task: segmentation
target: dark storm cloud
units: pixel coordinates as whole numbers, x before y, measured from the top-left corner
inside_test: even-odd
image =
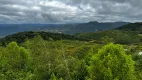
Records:
[[[141,21],[142,19],[141,14],[142,16],[142,9],[141,11],[142,4],[142,0],[0,0],[0,23],[72,23],[94,21],[98,21],[102,22],[111,21],[113,22],[118,21],[131,21],[129,22]]]

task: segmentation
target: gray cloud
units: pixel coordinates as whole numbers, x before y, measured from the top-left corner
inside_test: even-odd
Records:
[[[0,23],[73,23],[82,22],[95,21],[104,22],[109,21],[113,22],[118,21],[127,21],[132,22],[141,21],[142,19],[141,14],[142,16],[142,9],[141,11],[142,4],[142,0],[0,0]]]

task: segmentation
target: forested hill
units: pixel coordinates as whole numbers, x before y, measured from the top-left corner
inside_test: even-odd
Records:
[[[22,43],[27,39],[31,39],[35,37],[36,36],[40,36],[45,40],[63,40],[61,39],[66,40],[84,40],[80,38],[76,38],[75,36],[67,34],[54,33],[48,32],[42,32],[44,31],[40,32],[26,31],[28,32],[22,32],[10,35],[0,39],[0,43],[1,45],[5,45],[13,41],[14,41],[18,43]]]
[[[131,23],[120,27],[116,28],[117,30],[130,31],[137,31],[142,32],[142,22],[138,22],[136,23]]]
[[[138,43],[142,42],[142,24],[141,22],[137,23],[139,22],[135,23],[131,23],[117,28],[109,30],[103,31],[91,32],[78,34],[77,37],[81,37],[80,38],[82,37],[86,39],[101,41],[102,39],[106,39],[105,40],[109,38],[111,38],[113,42],[121,44],[125,44]]]

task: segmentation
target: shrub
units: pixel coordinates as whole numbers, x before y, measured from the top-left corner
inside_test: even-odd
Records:
[[[95,54],[92,58],[92,62],[90,66],[89,67],[90,78],[93,80],[133,80],[135,79],[134,72],[134,62],[131,57],[131,56],[125,54],[125,52],[122,46],[121,45],[117,45],[110,43],[112,44],[109,44],[105,46],[101,49],[99,50],[97,54]]]

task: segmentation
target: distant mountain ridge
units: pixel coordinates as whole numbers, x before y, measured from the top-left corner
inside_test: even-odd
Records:
[[[55,27],[58,25],[54,24],[0,24],[0,36],[5,36],[19,32],[29,31],[33,31],[44,28],[45,27],[49,27],[50,26]]]
[[[0,24],[0,37],[2,37],[12,34],[19,32],[30,31],[38,31],[53,32],[59,33],[74,34],[79,33],[90,32],[94,32],[100,30],[100,31],[105,30],[107,30],[115,28],[128,24],[128,22],[106,22],[102,23],[95,21],[90,21],[92,22],[84,23],[80,23],[76,24],[78,23],[72,24]]]
[[[67,24],[63,25],[60,27],[58,28],[57,26],[55,29],[51,29],[51,31],[56,32],[64,33],[69,34],[74,34],[78,33],[91,32],[102,31],[116,28],[124,25],[129,24],[129,22],[102,22],[92,21],[87,23],[73,24]],[[43,30],[43,31],[47,31],[45,30],[47,29]],[[49,29],[46,30],[49,31]]]

